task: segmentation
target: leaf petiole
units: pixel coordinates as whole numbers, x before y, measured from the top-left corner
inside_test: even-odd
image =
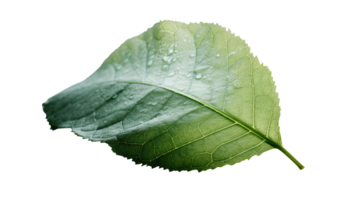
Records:
[[[276,148],[278,149],[287,156],[290,160],[294,162],[300,170],[304,169],[304,166],[293,156],[283,147],[281,146],[277,147]]]

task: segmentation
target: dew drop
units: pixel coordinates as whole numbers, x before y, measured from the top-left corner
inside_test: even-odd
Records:
[[[119,95],[115,94],[111,97],[114,99],[118,97],[117,96]]]
[[[173,71],[171,72],[166,76],[171,77],[175,75],[175,72]]]
[[[195,54],[193,52],[190,56],[191,58],[195,57]]]
[[[216,54],[217,59],[219,56],[220,58],[220,54]]]
[[[135,97],[133,95],[128,98],[131,100]]]
[[[191,77],[191,74],[187,74],[186,76],[187,78]]]
[[[230,53],[229,56],[231,55],[235,55],[237,53],[234,51]]]
[[[197,73],[196,75],[195,73],[195,78],[196,80],[200,80],[202,78],[202,74],[201,73]]]
[[[151,66],[153,62],[153,60],[149,60],[147,64],[149,66]]]
[[[122,65],[117,65],[114,67],[118,70],[120,70],[122,67]]]
[[[171,61],[175,62],[176,60],[176,58],[172,58],[174,59]]]
[[[165,56],[161,59],[168,64],[172,63],[171,62],[172,57],[168,56]]]
[[[173,49],[171,49],[168,51],[168,55],[174,54],[173,53]]]

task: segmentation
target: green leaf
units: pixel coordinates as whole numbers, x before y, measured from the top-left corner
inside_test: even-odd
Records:
[[[114,152],[141,164],[173,170],[196,170],[200,171],[237,163],[274,148],[281,150],[302,170],[303,166],[283,148],[278,125],[280,113],[279,101],[274,82],[268,68],[259,63],[258,58],[253,56],[246,42],[217,24],[198,23],[187,24],[170,21],[162,21],[138,36],[128,40],[112,53],[104,62],[100,68],[87,79],[61,92],[42,105],[52,129],[63,128],[72,128],[74,133],[86,139],[108,143]]]

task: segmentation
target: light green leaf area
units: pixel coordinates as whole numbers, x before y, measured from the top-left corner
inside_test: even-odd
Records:
[[[259,63],[258,58],[253,56],[246,42],[217,24],[195,23],[187,24],[170,21],[162,21],[138,36],[128,40],[112,53],[97,71],[85,80],[61,92],[48,100],[43,106],[52,129],[61,128],[71,128],[75,134],[92,141],[101,141],[109,144],[114,152],[141,164],[173,170],[196,170],[200,171],[237,163],[277,147],[302,169],[302,165],[283,148],[279,130],[279,119],[280,113],[279,100],[274,81],[268,68]]]

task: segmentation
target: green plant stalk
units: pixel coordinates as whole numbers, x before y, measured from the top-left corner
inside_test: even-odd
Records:
[[[302,171],[306,169],[308,167],[300,161],[288,148],[284,146],[284,147],[277,148],[277,149],[281,154],[295,166],[298,171]]]

